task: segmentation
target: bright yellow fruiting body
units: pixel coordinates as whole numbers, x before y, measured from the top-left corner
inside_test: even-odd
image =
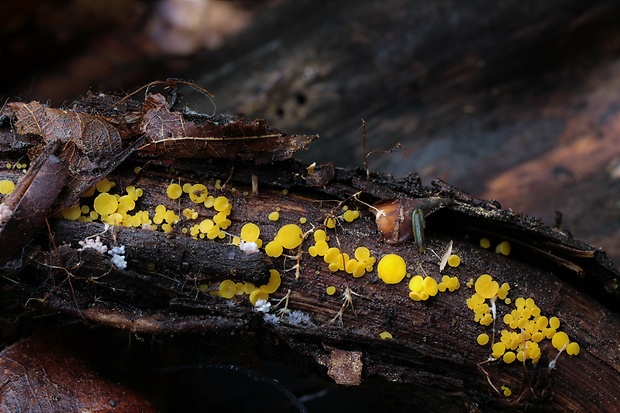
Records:
[[[496,246],[495,252],[506,256],[510,254],[511,250],[511,247],[508,241],[503,241]]]
[[[392,339],[393,338],[392,334],[386,331],[382,332],[379,335],[382,340],[388,339]]]
[[[118,198],[118,206],[117,211],[122,214],[131,211],[135,208],[135,202],[132,198],[132,197],[128,195],[125,195]]]
[[[450,267],[458,267],[461,261],[460,257],[458,255],[452,254],[448,259],[448,261],[447,262]]]
[[[251,223],[245,223],[241,230],[241,239],[246,242],[256,242],[260,234],[260,229],[257,224]]]
[[[166,192],[168,197],[171,199],[175,200],[179,198],[180,198],[183,193],[183,189],[180,185],[176,183],[171,183],[173,184],[168,185]]]
[[[15,185],[11,180],[0,180],[0,194],[7,195],[11,193],[14,189]]]
[[[279,212],[277,211],[273,211],[268,215],[268,219],[271,221],[278,221],[280,216]]]
[[[396,254],[388,254],[382,257],[377,266],[378,277],[387,284],[396,284],[402,281],[406,274],[406,264],[403,258]]]
[[[499,289],[499,285],[496,280],[495,282],[489,274],[484,274],[479,276],[474,285],[476,293],[486,299],[490,299],[496,295]]]
[[[281,278],[280,273],[276,270],[271,268],[270,273],[270,277],[269,282],[265,285],[261,285],[260,288],[263,291],[268,294],[271,294],[276,291],[279,287],[281,283]]]
[[[484,238],[480,239],[480,246],[483,248],[488,249],[491,245],[490,240],[487,238]]]
[[[567,345],[566,350],[567,354],[571,355],[578,355],[580,351],[580,347],[578,343],[574,342],[571,342]]]
[[[81,215],[81,209],[78,205],[73,207],[67,208],[62,210],[62,215],[65,219],[70,220],[77,220]]]
[[[114,183],[110,181],[106,178],[104,178],[104,179],[98,182],[95,186],[95,187],[99,192],[104,193],[109,192],[109,190],[113,188],[115,185]]]
[[[260,300],[268,301],[269,297],[268,293],[267,293],[261,289],[256,289],[250,293],[249,298],[250,302],[254,305]]]
[[[334,228],[335,228],[335,219],[331,217],[326,218],[326,219],[324,223],[326,227],[331,229]]]
[[[230,280],[225,280],[220,283],[219,290],[219,295],[224,298],[232,298],[236,293],[236,284],[234,281]]]
[[[303,234],[302,230],[298,225],[294,224],[287,224],[280,228],[274,240],[275,241],[281,244],[283,248],[289,249],[293,249],[297,247],[301,244]]]
[[[501,388],[505,397],[508,397],[512,395],[512,393],[511,389],[507,386],[503,385]]]
[[[336,287],[334,286],[328,286],[326,289],[326,294],[331,295],[335,294],[336,290]]]
[[[113,196],[105,192],[101,193],[95,198],[93,206],[96,212],[101,215],[108,215],[116,212],[118,205],[117,199]]]
[[[358,218],[360,215],[359,211],[355,210],[348,210],[344,212],[343,217],[346,222],[351,222]]]
[[[205,185],[201,184],[193,184],[189,189],[189,197],[191,201],[197,204],[203,203],[206,199],[208,195],[208,191]]]
[[[283,251],[283,247],[282,246],[279,242],[275,241],[272,241],[267,244],[265,248],[265,252],[268,256],[276,258],[282,255]]]
[[[558,350],[561,350],[565,348],[568,344],[569,343],[569,339],[568,335],[564,332],[557,332],[553,335],[552,340],[552,346]]]
[[[481,334],[477,336],[477,343],[480,345],[487,345],[490,339],[488,335],[484,333]]]

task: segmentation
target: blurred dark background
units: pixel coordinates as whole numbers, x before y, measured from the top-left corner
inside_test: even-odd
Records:
[[[350,1],[270,0],[259,1],[185,0],[60,0],[53,2],[25,0],[0,3],[0,98],[35,100],[66,107],[89,91],[128,93],[147,83],[172,77],[191,80],[214,93],[218,111],[265,119],[287,133],[318,133],[322,137],[299,157],[308,162],[333,162],[342,167],[364,166],[362,119],[366,121],[368,151],[388,151],[400,143],[405,149],[369,157],[370,169],[403,176],[416,170],[427,185],[436,176],[479,197],[498,199],[505,208],[537,217],[553,226],[555,210],[563,212],[563,226],[581,239],[605,250],[616,264],[620,264],[620,63],[620,1],[551,0],[547,1],[467,1],[402,0]],[[190,88],[180,88],[184,106],[211,114],[211,102]]]

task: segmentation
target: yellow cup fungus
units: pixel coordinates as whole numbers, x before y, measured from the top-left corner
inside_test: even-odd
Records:
[[[447,262],[449,266],[454,267],[458,267],[460,264],[461,260],[459,256],[454,254],[450,255]]]
[[[346,210],[343,215],[343,219],[347,222],[351,222],[358,218],[360,216],[360,212],[357,210]]]
[[[277,211],[273,211],[268,215],[268,219],[271,221],[278,221],[280,216],[279,212]]]
[[[491,244],[490,240],[487,238],[481,238],[480,241],[480,245],[481,247],[486,249],[490,248]]]
[[[181,185],[180,185],[176,183],[171,183],[173,184],[169,184],[166,190],[167,196],[171,199],[175,200],[179,198],[180,198],[183,193],[183,189],[182,189]]]
[[[118,202],[116,198],[108,193],[104,192],[101,193],[95,198],[93,206],[96,212],[101,215],[109,215],[117,211],[118,206]]]
[[[289,249],[293,249],[297,247],[301,244],[303,234],[302,230],[298,225],[294,224],[287,224],[280,228],[274,240],[280,244],[284,248]]]
[[[334,286],[328,286],[326,289],[326,294],[331,296],[331,295],[335,294],[336,290],[336,287]]]
[[[208,195],[208,191],[205,185],[201,184],[193,184],[189,189],[189,197],[191,201],[198,204],[203,203],[206,199]]]
[[[396,284],[402,281],[406,274],[406,264],[403,258],[396,254],[386,254],[379,262],[377,268],[379,278],[387,284]]]
[[[219,295],[224,298],[232,298],[236,293],[236,284],[234,281],[230,280],[225,280],[220,283],[219,290]]]
[[[571,355],[578,355],[580,351],[580,347],[578,343],[574,342],[571,342],[567,345],[566,350],[567,354]]]
[[[512,395],[512,391],[511,390],[508,386],[502,385],[501,388],[505,397],[508,397]]]
[[[489,340],[490,340],[488,335],[485,333],[481,333],[477,338],[477,343],[480,345],[484,345],[488,344]]]
[[[475,290],[477,294],[486,299],[494,297],[497,293],[499,289],[499,285],[496,280],[495,282],[489,274],[484,274],[479,276],[474,285]]]
[[[256,289],[250,293],[249,298],[250,302],[254,305],[260,300],[268,301],[269,297],[268,293],[267,293],[261,289]]]
[[[260,235],[260,229],[257,224],[251,223],[245,223],[241,230],[241,239],[246,242],[256,242]]]
[[[115,182],[110,181],[106,178],[104,178],[95,185],[96,190],[102,193],[106,193],[107,192],[115,186]]]
[[[496,247],[495,252],[506,256],[510,254],[511,250],[511,247],[509,242],[508,241],[504,241],[499,243]]]
[[[274,241],[270,241],[265,247],[265,253],[269,256],[274,258],[278,258],[284,251],[284,250],[281,243]]]
[[[276,291],[279,287],[281,283],[281,278],[280,273],[276,270],[271,268],[270,273],[270,278],[267,284],[265,285],[261,285],[260,288],[263,291],[268,294],[270,294]]]
[[[70,220],[76,220],[80,217],[82,212],[80,207],[78,206],[73,206],[75,207],[66,208],[62,210],[62,215],[65,219]]]
[[[0,180],[0,194],[7,195],[11,193],[14,189],[15,185],[11,180]]]
[[[392,334],[386,331],[382,332],[379,335],[382,340],[388,339],[392,339],[393,338]]]

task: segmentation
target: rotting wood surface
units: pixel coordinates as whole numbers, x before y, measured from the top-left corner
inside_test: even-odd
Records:
[[[207,333],[224,347],[233,332],[250,347],[258,335],[272,338],[258,345],[265,357],[276,357],[281,347],[297,356],[296,360],[343,383],[367,385],[426,411],[522,411],[535,408],[569,411],[609,412],[615,410],[620,396],[620,361],[617,354],[620,334],[618,274],[603,253],[533,219],[515,215],[492,202],[476,199],[439,181],[432,187],[422,186],[415,173],[398,181],[387,175],[337,168],[329,164],[310,167],[293,160],[263,164],[233,159],[170,159],[163,154],[157,159],[133,156],[108,177],[121,188],[133,185],[145,189],[138,208],[152,212],[159,203],[180,211],[187,206],[198,210],[199,220],[211,213],[184,198],[173,202],[165,193],[170,182],[205,184],[212,195],[225,195],[233,205],[228,233],[238,235],[243,224],[251,221],[261,227],[260,239],[268,243],[283,224],[298,223],[308,235],[300,250],[287,252],[288,257],[270,258],[262,251],[248,255],[230,243],[230,238],[217,241],[191,238],[180,231],[191,224],[182,219],[170,234],[138,228],[113,227],[105,231],[103,224],[51,219],[50,227],[57,250],[51,245],[48,231],[41,231],[16,259],[2,267],[2,297],[6,312],[23,313],[24,307],[36,314],[65,314],[88,323],[155,335]],[[532,297],[545,315],[560,317],[563,330],[582,347],[579,356],[561,354],[554,369],[546,368],[558,352],[546,343],[538,366],[489,362],[490,348],[476,344],[476,336],[492,330],[475,322],[464,301],[474,292],[464,285],[484,272],[511,285],[510,298]],[[311,229],[322,229],[326,218],[341,216],[344,206],[361,211],[361,217],[349,223],[339,219],[335,229],[327,229],[330,244],[351,255],[358,246],[366,246],[377,259],[391,252],[404,257],[410,274],[426,274],[440,280],[439,259],[450,240],[462,263],[457,268],[447,267],[442,274],[459,277],[461,289],[441,294],[419,303],[408,298],[407,280],[392,286],[378,280],[376,269],[357,279],[342,271],[331,272],[321,257],[312,257],[306,252],[313,241]],[[413,239],[394,246],[381,241],[370,205],[379,201],[435,197],[450,199],[450,205],[426,216],[427,254],[420,253]],[[287,309],[302,311],[310,319],[298,324],[287,317],[272,324],[242,296],[233,304],[209,293],[224,279],[266,284],[271,268],[282,273],[282,285],[270,298],[281,299],[290,290]],[[1,165],[25,159],[27,145],[10,131],[10,122],[4,122],[1,136]],[[128,266],[124,271],[114,267],[109,256],[90,249],[80,251],[79,241],[97,235],[108,247],[124,245]],[[485,235],[495,243],[509,239],[513,252],[506,257],[480,247],[477,242]],[[0,179],[18,180],[21,171],[2,168]],[[514,393],[508,398],[493,390],[506,384]],[[498,329],[504,328],[500,319],[510,306],[499,303]],[[267,214],[279,208],[279,221],[270,221]],[[348,291],[353,305],[346,307],[341,297]],[[379,333],[389,331],[394,339],[380,340]],[[333,284],[338,292],[330,297],[324,290]],[[258,193],[253,193],[253,176],[258,177]],[[336,316],[344,308],[341,324]]]

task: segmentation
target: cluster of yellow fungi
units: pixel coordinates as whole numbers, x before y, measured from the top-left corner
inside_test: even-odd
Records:
[[[460,283],[457,277],[452,277],[444,275],[440,283],[430,276],[414,275],[409,281],[409,287],[410,291],[409,296],[413,301],[424,301],[434,296],[439,292],[443,292],[448,291],[453,292],[460,288]],[[379,278],[387,284],[397,284],[401,282],[407,274],[407,267],[403,258],[397,254],[386,254],[379,262],[377,268]]]
[[[271,269],[268,283],[257,287],[253,284],[248,282],[238,282],[228,279],[220,282],[217,290],[211,292],[211,294],[228,299],[232,299],[236,297],[245,295],[249,296],[249,301],[255,306],[260,299],[267,302],[270,294],[274,293],[279,287],[281,283],[281,277],[279,272],[275,269]],[[203,289],[209,288],[206,285]]]
[[[115,187],[115,183],[105,178],[97,183],[94,187],[81,195],[82,199],[91,198],[97,193],[97,195],[90,205],[86,204],[73,206],[65,209],[61,211],[61,215],[66,219],[71,220],[77,220],[83,222],[92,222],[98,220],[104,223],[112,225],[121,225],[127,227],[140,227],[153,224],[147,211],[134,211],[136,206],[136,202],[143,194],[143,189],[130,186],[125,189],[125,194],[111,194],[109,191]]]
[[[501,359],[508,365],[516,360],[523,362],[530,359],[535,365],[541,356],[540,342],[545,339],[550,339],[554,348],[561,352],[565,351],[570,355],[577,355],[580,350],[578,343],[570,341],[566,333],[558,330],[560,326],[560,320],[555,316],[549,318],[541,314],[541,310],[532,298],[518,297],[514,302],[514,309],[503,316],[502,321],[508,327],[500,331],[499,340],[491,344],[491,357],[495,359]],[[478,276],[474,284],[475,292],[467,301],[467,305],[474,313],[474,320],[483,325],[488,326],[496,321],[496,308],[495,303],[498,298],[508,304],[512,303],[507,296],[510,287],[508,283],[504,283],[500,286],[488,273]],[[479,345],[487,345],[490,340],[488,334],[482,333],[476,338]]]

